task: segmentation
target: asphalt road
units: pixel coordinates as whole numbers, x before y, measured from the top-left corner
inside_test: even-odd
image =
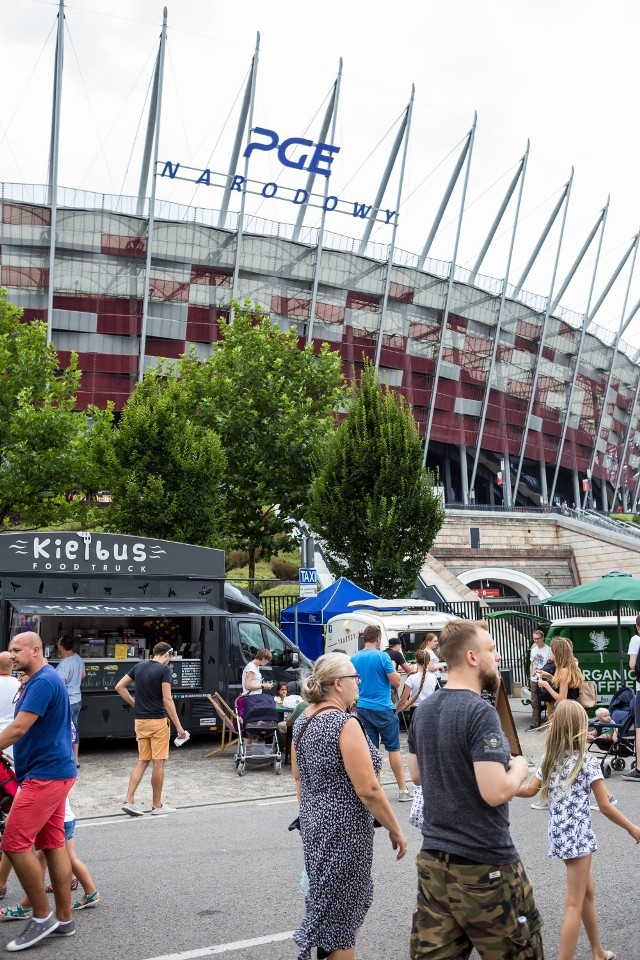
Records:
[[[77,852],[90,867],[103,898],[98,908],[76,913],[77,936],[68,940],[45,940],[29,954],[45,960],[70,956],[84,960],[184,960],[221,955],[249,960],[295,960],[296,948],[289,936],[303,914],[303,899],[298,886],[302,864],[300,836],[285,829],[297,812],[293,798],[270,798],[183,809],[168,817],[148,818],[107,817],[79,822],[76,833]],[[415,857],[420,845],[419,832],[407,824],[411,850],[404,860],[396,863],[384,831],[377,831],[374,866],[375,899],[358,944],[358,956],[364,960],[406,960],[415,886]],[[627,957],[639,957],[633,895],[640,851],[626,834],[596,812],[592,815],[601,850],[594,859],[601,927],[605,946]],[[546,857],[546,813],[532,810],[526,800],[512,802],[512,831],[535,887],[538,904],[545,919],[546,957],[555,956],[563,908],[564,866]],[[614,775],[607,783],[620,798],[620,806],[631,818],[640,821],[640,788]],[[0,950],[22,927],[16,921],[0,923]],[[576,960],[587,960],[591,954],[583,934]],[[11,878],[7,904],[16,902],[17,883]],[[409,804],[396,807],[405,822]]]

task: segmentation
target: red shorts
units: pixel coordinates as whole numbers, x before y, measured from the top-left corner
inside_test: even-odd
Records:
[[[75,781],[72,777],[65,780],[42,780],[34,779],[24,781],[13,803],[6,823],[1,845],[3,851],[20,853],[29,851],[35,846],[36,850],[58,849],[65,845],[64,817],[66,799]]]

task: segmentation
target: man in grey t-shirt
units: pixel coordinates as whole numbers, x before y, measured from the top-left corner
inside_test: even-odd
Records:
[[[58,674],[62,679],[66,687],[69,698],[72,722],[76,730],[76,737],[73,747],[77,766],[79,766],[78,758],[80,737],[79,730],[79,717],[82,703],[81,690],[81,683],[86,675],[84,661],[74,650],[74,644],[72,638],[67,635],[62,635],[57,642],[57,648],[61,659],[57,669]]]
[[[509,833],[508,804],[528,775],[528,765],[524,757],[512,757],[495,709],[481,697],[482,692],[495,693],[500,686],[499,657],[493,640],[483,622],[458,620],[449,623],[440,636],[440,647],[448,668],[448,684],[418,705],[409,732],[409,766],[413,782],[423,784],[424,804],[423,843],[418,859],[419,886],[411,937],[411,959],[420,960],[433,956],[441,960],[468,958],[474,946],[485,960],[541,960],[543,952],[540,930],[542,922],[534,901],[532,888]]]

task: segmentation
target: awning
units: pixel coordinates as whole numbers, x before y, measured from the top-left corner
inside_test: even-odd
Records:
[[[53,601],[35,600],[10,600],[12,607],[20,614],[59,617],[85,617],[89,616],[102,617],[136,617],[153,618],[220,615],[224,613],[221,609],[202,602],[192,601],[166,603],[162,602],[127,601],[107,602],[84,600],[73,600]]]

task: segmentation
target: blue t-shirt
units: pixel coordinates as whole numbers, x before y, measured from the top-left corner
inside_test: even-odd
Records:
[[[359,694],[357,706],[368,709],[377,710],[390,710],[394,708],[391,697],[391,686],[388,675],[394,673],[396,669],[394,664],[387,653],[374,648],[360,650],[350,659],[361,679],[359,687]]]
[[[67,690],[70,704],[81,702],[81,683],[85,669],[83,660],[77,653],[72,655],[62,658],[57,668],[58,675],[62,678]]]
[[[14,744],[14,760],[17,779],[21,783],[25,780],[35,779],[52,780],[64,780],[76,777],[76,764],[71,741],[71,713],[66,687],[54,668],[47,664],[28,680],[16,705],[15,716],[21,711],[37,714],[38,718],[28,731]]]

